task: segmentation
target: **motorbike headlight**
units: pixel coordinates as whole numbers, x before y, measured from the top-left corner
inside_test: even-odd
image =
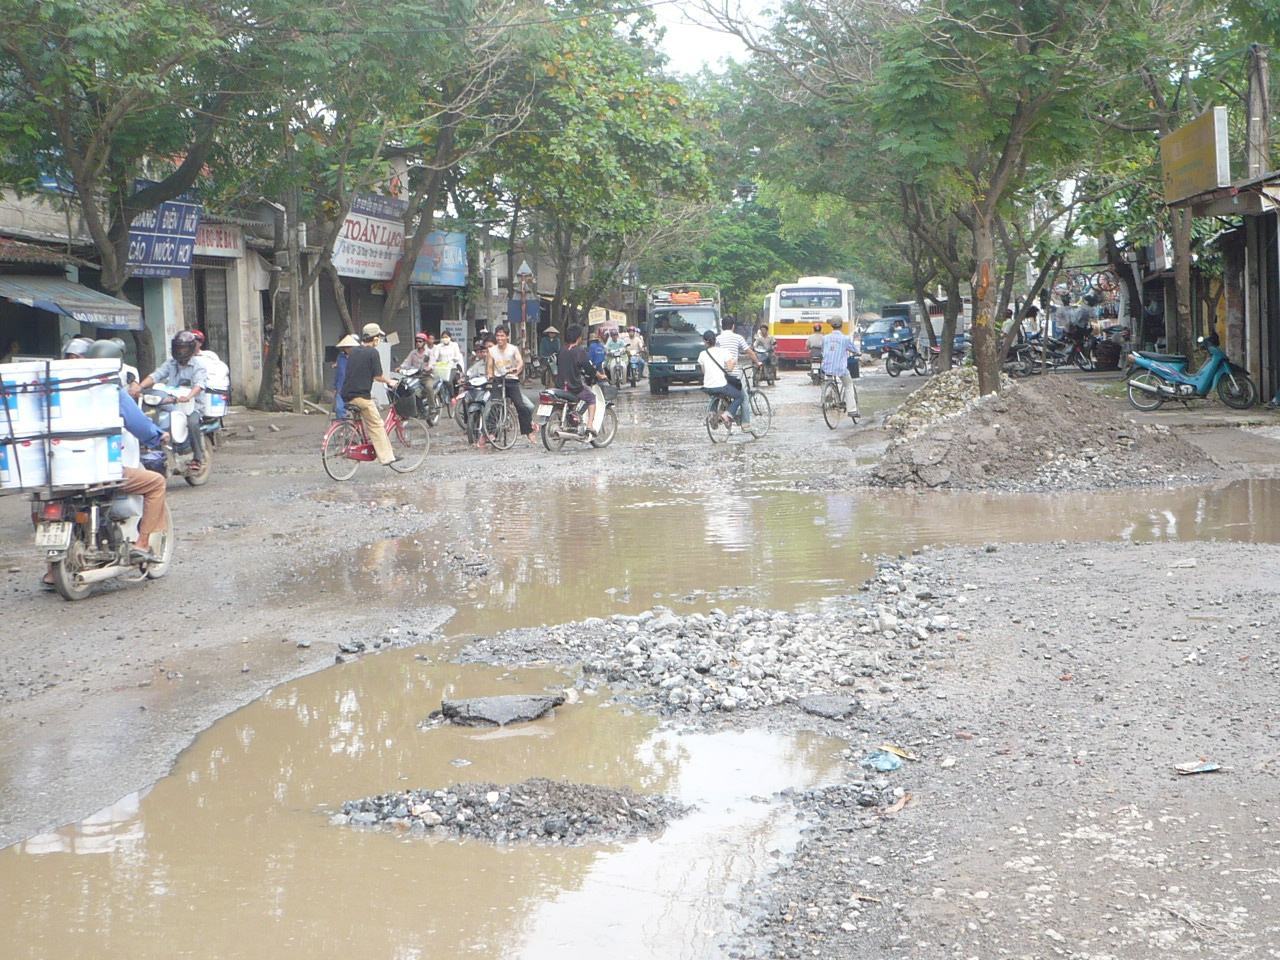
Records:
[[[662,363],[668,362],[668,357],[664,355],[653,355],[649,358],[651,362]]]

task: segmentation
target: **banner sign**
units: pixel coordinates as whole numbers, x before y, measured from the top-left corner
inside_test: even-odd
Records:
[[[466,234],[458,232],[432,231],[427,237],[414,265],[409,282],[414,285],[427,285],[465,287],[467,276]]]
[[[1173,203],[1201,193],[1230,185],[1228,126],[1227,108],[1215,107],[1204,112],[1200,117],[1160,139],[1160,147],[1165,203]]]
[[[179,278],[189,276],[196,235],[203,207],[187,194],[177,199],[167,201],[135,218],[130,226],[127,262],[133,277]],[[138,187],[149,185],[144,181],[138,181]]]
[[[226,224],[201,223],[196,233],[193,252],[197,255],[214,257],[235,258],[243,257],[244,253],[243,233],[239,226]]]
[[[337,273],[341,276],[381,280],[391,280],[404,251],[404,236],[403,219],[408,207],[407,202],[393,197],[361,194],[355,197],[334,247],[332,261]]]

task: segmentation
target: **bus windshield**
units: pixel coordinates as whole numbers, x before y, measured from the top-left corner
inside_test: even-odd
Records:
[[[700,334],[706,331],[718,332],[717,315],[713,307],[697,307],[692,306],[674,310],[662,310],[653,312],[651,333],[660,335],[665,334]]]
[[[778,305],[780,309],[839,309],[843,302],[842,291],[828,288],[782,288],[778,294]]]

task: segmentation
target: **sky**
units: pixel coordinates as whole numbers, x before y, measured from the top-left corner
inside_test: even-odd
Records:
[[[698,9],[697,4],[678,0],[655,3],[653,10],[658,20],[666,29],[665,51],[669,56],[671,69],[677,73],[695,74],[705,65],[718,70],[726,59],[742,60],[746,59],[746,47],[734,36],[703,24],[711,23],[711,19]],[[768,0],[729,0],[739,6],[745,15],[759,22]]]

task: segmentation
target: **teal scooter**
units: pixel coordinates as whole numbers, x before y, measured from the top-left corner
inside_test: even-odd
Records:
[[[1230,361],[1220,346],[1217,333],[1197,338],[1197,345],[1208,352],[1210,359],[1194,374],[1188,373],[1188,356],[1137,351],[1129,356],[1130,365],[1127,374],[1129,402],[1140,411],[1154,411],[1168,401],[1186,401],[1205,398],[1215,389],[1224,404],[1234,409],[1248,409],[1257,402],[1257,390],[1247,372],[1240,366]]]

